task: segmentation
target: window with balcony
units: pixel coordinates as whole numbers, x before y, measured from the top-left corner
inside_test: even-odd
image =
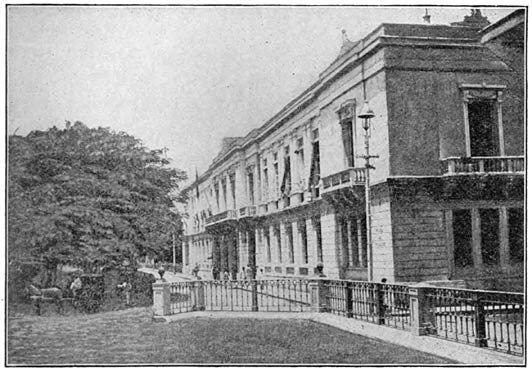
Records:
[[[249,169],[247,174],[248,186],[248,191],[249,201],[252,206],[255,202],[254,189],[254,178],[252,169]]]
[[[233,173],[229,175],[230,190],[232,202],[232,208],[233,210],[236,209],[236,193],[235,174]]]
[[[224,207],[227,209],[228,208],[227,197],[227,183],[225,177],[224,177],[221,182],[222,188],[222,194]]]
[[[466,157],[486,157],[505,156],[504,145],[502,119],[501,111],[502,91],[506,86],[486,85],[462,85],[465,122],[466,146]]]
[[[347,101],[341,105],[337,112],[339,119],[339,123],[341,127],[341,132],[342,140],[344,151],[345,162],[347,167],[355,167],[354,140],[354,135],[356,135],[355,116],[355,101],[352,99]]]
[[[296,159],[295,158],[296,164],[296,173],[298,185],[298,189],[301,185],[301,190],[302,190],[305,174],[304,170],[305,168],[305,158],[303,144],[303,138],[298,138],[296,142],[296,150],[294,151]]]
[[[267,162],[266,158],[263,162],[263,188],[263,202],[265,202],[268,200],[269,192],[269,183]]]
[[[214,186],[215,197],[216,201],[217,209],[219,212],[220,208],[220,202],[219,187],[217,181]]]
[[[282,195],[285,196],[289,196],[291,192],[291,184],[292,180],[291,173],[291,162],[289,153],[289,149],[288,145],[285,149],[284,166],[284,170],[283,177],[280,190]]]

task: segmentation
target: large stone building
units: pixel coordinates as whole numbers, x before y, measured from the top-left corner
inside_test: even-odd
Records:
[[[269,120],[243,137],[224,138],[221,150],[205,173],[200,175],[187,189],[189,197],[183,255],[185,270],[198,266],[203,277],[209,277],[213,269],[234,275],[248,264],[271,277],[309,277],[319,262],[323,263],[325,275],[332,278],[400,282],[439,280],[465,280],[469,286],[496,289],[518,289],[523,286],[524,224],[524,46],[525,10],[521,9],[492,24],[476,9],[459,22],[448,25],[412,24],[383,24],[358,42],[351,42],[345,35],[340,54],[319,76],[318,80]],[[358,116],[366,100],[375,114],[368,129],[370,150],[374,169],[370,169],[370,229],[372,242],[368,249],[365,186],[366,173],[363,120]]]

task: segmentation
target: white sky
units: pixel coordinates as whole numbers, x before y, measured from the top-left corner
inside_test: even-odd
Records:
[[[200,173],[205,171],[220,148],[221,139],[226,136],[240,136],[259,126],[312,83],[337,55],[341,45],[341,30],[346,29],[350,40],[356,41],[382,23],[421,23],[426,8],[412,7],[194,7],[57,7],[14,6],[7,9],[8,117],[7,132],[24,135],[35,129],[44,130],[54,125],[63,128],[65,120],[80,121],[91,127],[103,126],[135,135],[152,149],[167,147],[174,166],[187,171],[193,180],[196,166]],[[469,8],[429,8],[433,23],[444,24],[460,20],[469,13]],[[492,23],[512,12],[511,8],[492,8],[482,8]]]

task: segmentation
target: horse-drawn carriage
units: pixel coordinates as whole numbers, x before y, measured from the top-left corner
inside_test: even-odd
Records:
[[[56,287],[44,288],[39,288],[32,284],[28,284],[27,289],[30,298],[35,307],[37,315],[41,315],[42,311],[42,307],[44,303],[51,303],[56,305],[57,313],[64,313],[65,309],[65,303],[68,302],[76,309],[84,312],[91,313],[98,312],[104,300],[104,279],[102,274],[80,274],[68,285],[63,288]]]

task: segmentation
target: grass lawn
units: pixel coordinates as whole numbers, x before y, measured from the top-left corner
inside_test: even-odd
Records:
[[[131,364],[206,363],[210,364],[231,363],[258,363],[281,364],[311,363],[330,364],[445,364],[451,361],[406,348],[359,336],[324,325],[304,320],[224,319],[201,318],[181,320],[173,323],[155,323],[151,321],[151,311],[145,307],[90,315],[38,317],[34,316],[11,317],[8,321],[8,364]]]

